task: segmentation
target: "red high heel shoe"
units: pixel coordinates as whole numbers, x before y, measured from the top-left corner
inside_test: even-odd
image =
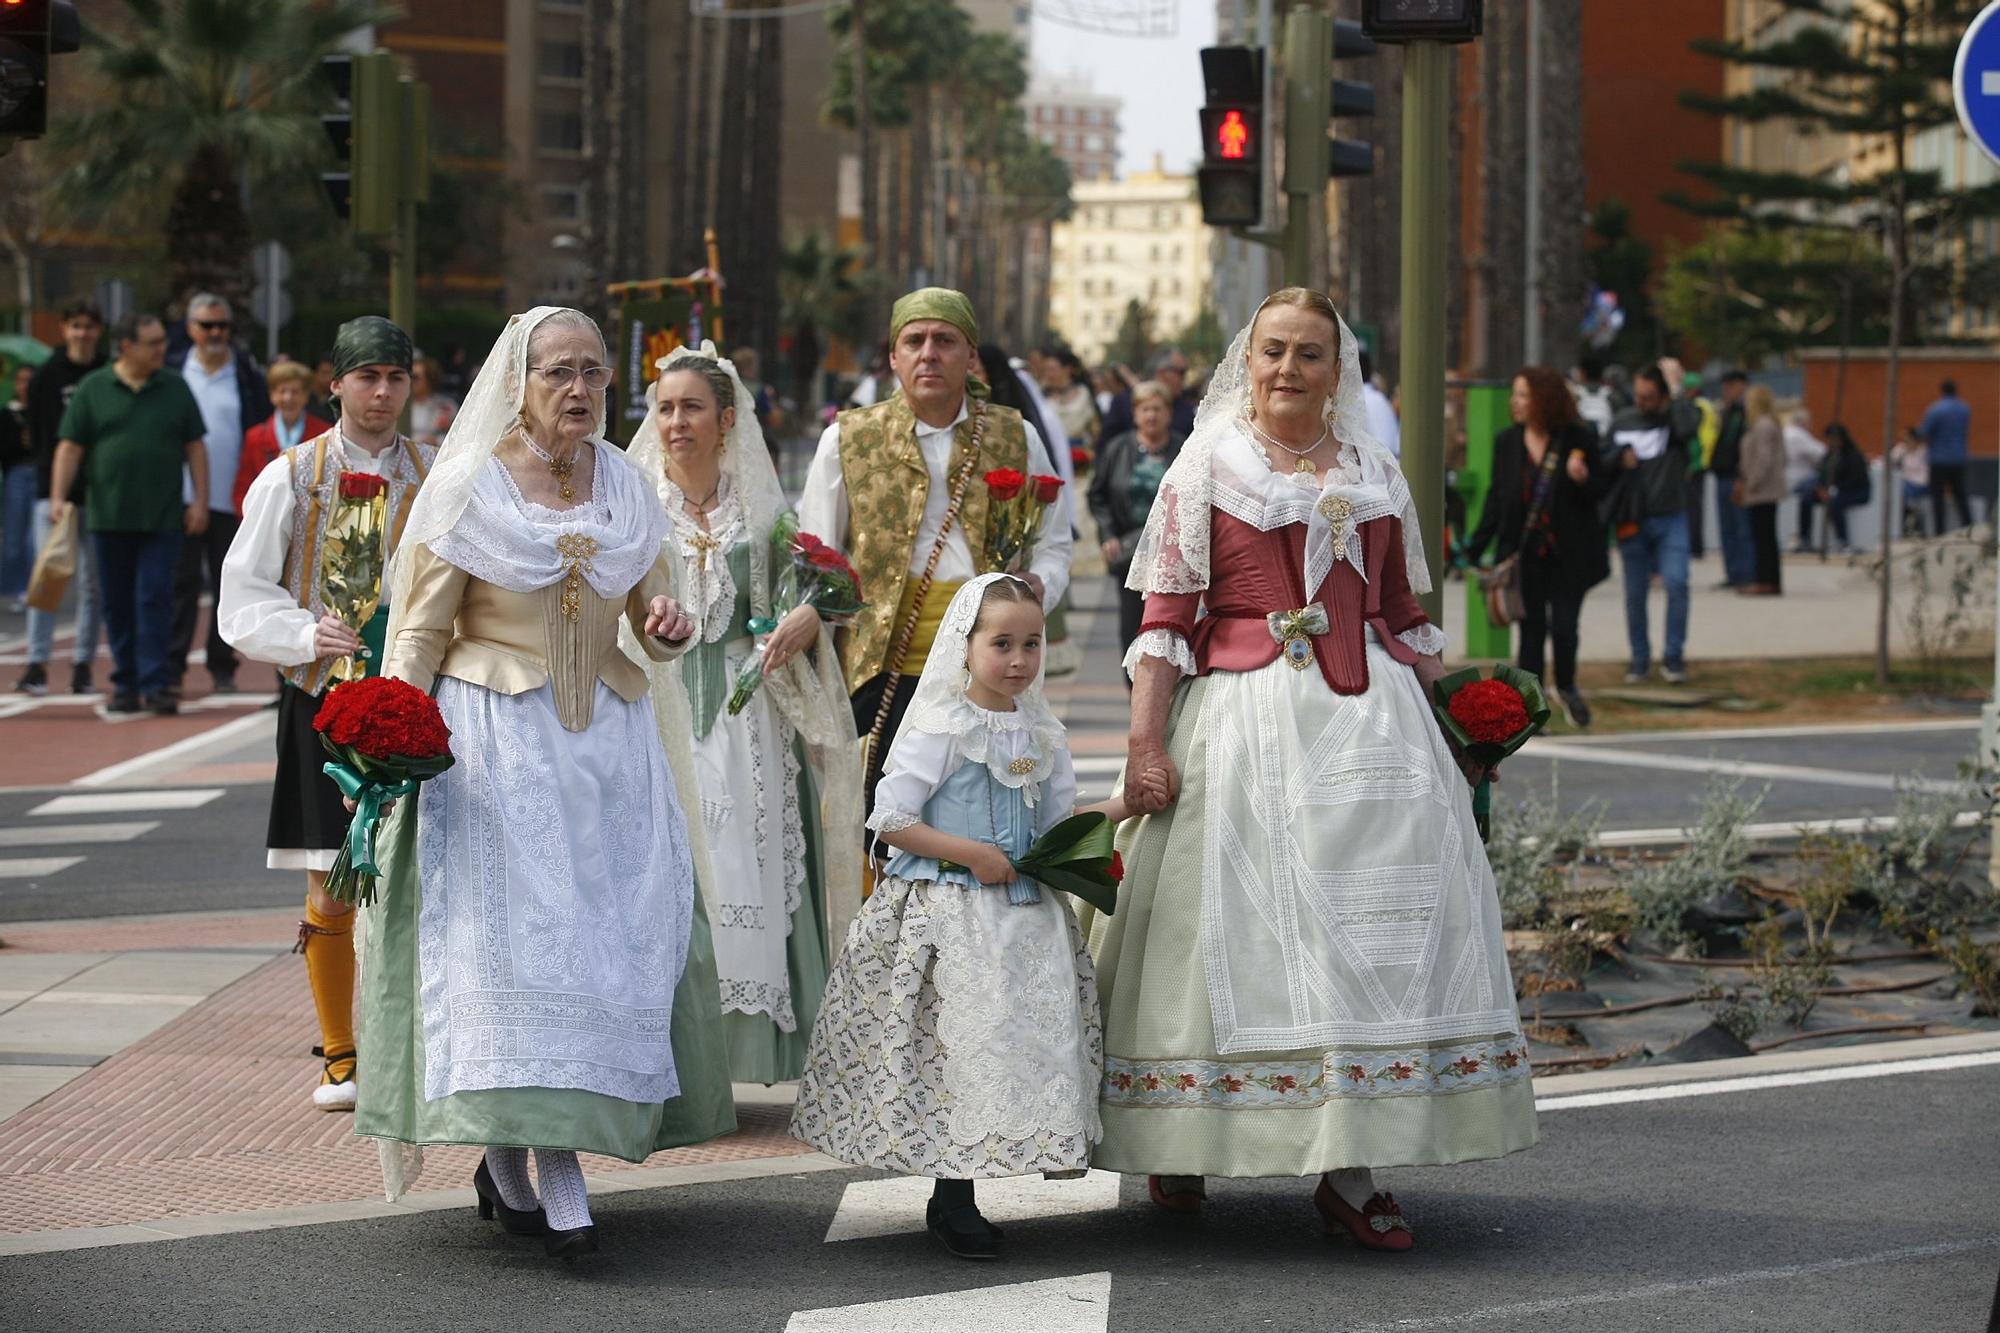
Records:
[[[1313,1197],[1323,1233],[1332,1236],[1347,1236],[1365,1248],[1390,1252],[1406,1252],[1414,1246],[1413,1231],[1390,1193],[1376,1192],[1358,1212],[1335,1192],[1322,1177]]]
[[[1161,1175],[1148,1175],[1147,1182],[1149,1196],[1156,1205],[1165,1210],[1176,1214],[1191,1215],[1200,1213],[1205,1194],[1205,1188],[1200,1177],[1192,1177],[1198,1182],[1193,1189],[1180,1189],[1170,1192],[1163,1189]]]

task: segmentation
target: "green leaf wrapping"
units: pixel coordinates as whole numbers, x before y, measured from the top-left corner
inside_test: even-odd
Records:
[[[1050,888],[1072,894],[1109,916],[1115,909],[1119,881],[1110,874],[1114,853],[1112,826],[1105,814],[1094,812],[1070,816],[1043,834],[1021,857],[1010,859],[1016,870]]]
[[[1486,672],[1476,667],[1465,668],[1441,678],[1433,685],[1434,713],[1441,727],[1467,757],[1486,768],[1495,767],[1518,750],[1546,726],[1552,712],[1540,683],[1535,677],[1511,665],[1501,664]],[[1530,726],[1504,743],[1473,741],[1448,710],[1451,699],[1462,687],[1483,679],[1493,679],[1512,686],[1522,695],[1529,715]]]

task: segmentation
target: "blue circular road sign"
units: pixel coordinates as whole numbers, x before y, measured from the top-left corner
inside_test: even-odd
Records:
[[[1994,0],[1971,22],[1958,48],[1953,75],[1953,93],[1960,123],[1977,146],[1991,159],[2000,164],[2000,0]]]

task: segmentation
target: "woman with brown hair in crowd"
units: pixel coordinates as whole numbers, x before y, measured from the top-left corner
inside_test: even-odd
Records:
[[[1545,642],[1554,640],[1554,686],[1570,724],[1588,727],[1592,715],[1576,681],[1580,613],[1586,592],[1609,576],[1609,557],[1597,505],[1608,480],[1598,469],[1595,431],[1582,420],[1563,376],[1547,366],[1522,368],[1513,379],[1509,406],[1514,424],[1496,436],[1492,478],[1479,523],[1467,544],[1467,556],[1474,561],[1492,544],[1496,565],[1516,559],[1523,612],[1518,628],[1517,663],[1522,670],[1543,678]]]

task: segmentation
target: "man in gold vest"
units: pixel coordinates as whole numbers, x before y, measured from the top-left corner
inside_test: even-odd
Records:
[[[337,677],[372,673],[379,663],[388,609],[386,585],[378,582],[378,609],[363,625],[346,624],[326,606],[324,577],[329,549],[340,555],[343,530],[367,519],[352,509],[378,503],[365,492],[380,491],[380,569],[385,567],[436,451],[398,434],[398,421],[410,396],[413,347],[407,333],[385,318],[367,315],[340,326],[333,351],[338,426],[281,453],[258,474],[245,495],[241,525],[224,559],[217,619],[221,636],[245,655],[280,667],[276,774],[267,840],[269,869],[306,871],[309,892],[299,934],[322,1034],[323,1073],[312,1100],[321,1111],[352,1111],[355,1101],[353,906],[331,899],[323,889],[349,821],[339,790],[322,770],[327,758],[311,722]]]
[[[944,610],[961,583],[996,568],[985,556],[989,507],[983,476],[997,468],[1044,476],[1056,473],[1041,437],[1016,411],[987,402],[985,386],[972,377],[980,335],[970,301],[958,291],[927,287],[897,300],[890,319],[890,365],[900,391],[873,406],[842,413],[820,439],[798,510],[801,529],[847,551],[863,581],[868,605],[837,640],[858,733],[868,739],[867,801],[921,673]],[[1065,494],[1045,510],[1042,529],[1019,571],[1050,609],[1068,587],[1071,555],[1070,498]]]

